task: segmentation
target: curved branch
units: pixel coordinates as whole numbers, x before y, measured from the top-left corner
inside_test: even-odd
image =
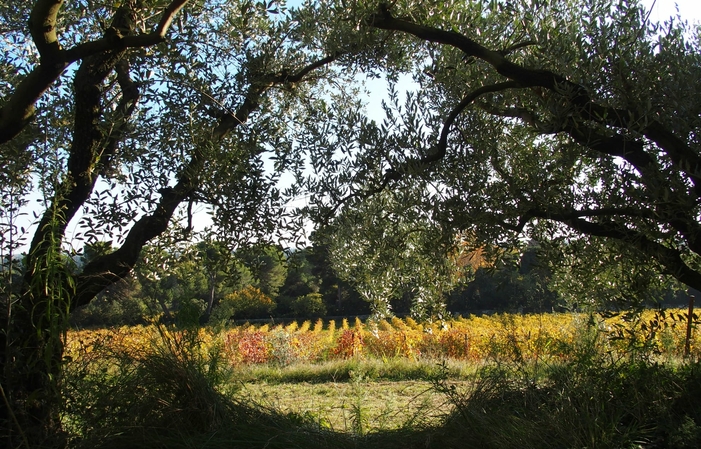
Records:
[[[655,213],[631,208],[611,208],[576,210],[553,212],[538,208],[532,208],[523,214],[515,225],[501,220],[497,221],[500,226],[511,231],[521,232],[527,223],[536,218],[557,221],[582,234],[593,236],[613,239],[625,242],[660,263],[669,275],[681,282],[695,289],[701,288],[701,273],[688,266],[684,261],[680,251],[666,246],[649,238],[645,234],[615,222],[594,222],[583,219],[583,217],[632,216],[656,219]]]
[[[506,48],[499,51],[500,55],[507,56],[515,51],[529,46],[533,46],[537,45],[537,42],[532,40],[528,40],[528,41],[521,42],[510,46]]]
[[[150,240],[165,232],[176,209],[198,185],[198,175],[204,162],[204,155],[197,150],[190,163],[182,170],[178,183],[172,188],[162,190],[161,199],[153,212],[141,218],[133,225],[124,242],[115,252],[96,258],[84,267],[83,271],[76,278],[76,294],[70,306],[72,310],[88,303],[101,291],[108,286],[126,277],[136,263],[143,247]]]
[[[215,141],[219,141],[225,137],[228,133],[241,124],[245,123],[253,110],[257,109],[260,99],[266,91],[275,85],[280,84],[296,83],[300,82],[311,72],[335,61],[341,54],[337,54],[328,56],[305,66],[293,73],[286,69],[273,74],[265,74],[259,77],[259,81],[251,83],[249,87],[244,101],[235,113],[229,112],[224,115],[217,127],[213,130],[212,139]]]
[[[607,126],[630,129],[635,129],[644,117],[640,117],[633,111],[615,108],[595,103],[582,85],[570,81],[560,75],[548,70],[529,69],[507,60],[504,52],[490,50],[473,40],[459,33],[421,25],[393,17],[387,4],[381,4],[378,12],[370,17],[369,25],[376,28],[405,32],[426,41],[453,46],[469,56],[483,60],[493,67],[498,73],[507,78],[518,82],[525,87],[541,87],[559,94],[565,92],[571,102],[576,106],[581,117]],[[701,198],[701,156],[697,154],[686,143],[655,120],[651,120],[639,131],[666,152],[677,168],[688,176],[693,184],[697,198]]]
[[[365,199],[383,191],[391,182],[401,180],[409,166],[416,167],[426,167],[431,164],[440,160],[445,156],[447,149],[447,141],[451,126],[462,112],[479,97],[485,94],[503,91],[509,89],[522,87],[518,82],[512,81],[507,81],[481,87],[467,94],[459,104],[450,112],[443,125],[439,141],[428,154],[420,159],[411,159],[405,162],[401,167],[388,170],[384,175],[380,184],[369,189],[358,190],[349,194],[345,197],[340,199],[330,210],[324,217],[327,222],[336,212],[341,206],[355,198]]]
[[[168,30],[175,16],[186,4],[190,0],[174,0],[165,10],[157,27],[150,33],[135,35],[106,34],[103,38],[93,41],[80,44],[63,52],[64,61],[69,64],[76,61],[96,53],[110,50],[153,46],[164,41]]]
[[[74,122],[71,145],[67,162],[67,176],[56,190],[58,192],[52,199],[52,205],[46,211],[34,235],[29,251],[30,257],[36,253],[41,255],[40,248],[45,247],[48,241],[47,235],[54,234],[63,237],[66,227],[91,194],[98,177],[97,168],[105,142],[99,126],[103,117],[102,98],[104,81],[121,60],[124,52],[108,52],[90,57],[83,60],[74,78],[75,104]],[[52,224],[55,209],[62,211],[61,223]],[[114,150],[107,148],[108,152]]]
[[[657,161],[644,150],[644,146],[642,142],[634,140],[618,135],[606,136],[596,132],[595,130],[580,123],[576,123],[570,119],[563,124],[563,130],[578,143],[583,146],[603,154],[620,157],[632,165],[637,170],[642,173],[654,171],[655,173],[659,173]]]
[[[601,224],[579,219],[575,219],[551,215],[550,217],[542,217],[559,221],[573,229],[584,234],[593,236],[616,239],[627,243],[639,250],[644,254],[654,259],[664,267],[667,273],[686,285],[696,289],[701,288],[701,273],[688,266],[682,258],[679,250],[668,247],[658,242],[649,239],[643,234],[616,223],[609,223]]]
[[[175,15],[184,7],[189,0],[175,0],[166,8],[158,25],[151,33],[135,36],[122,35],[114,25],[123,16],[131,12],[127,6],[120,7],[115,14],[112,27],[107,30],[102,38],[95,41],[83,43],[66,50],[61,51],[56,32],[56,17],[63,0],[38,0],[30,15],[30,31],[41,56],[41,62],[19,84],[9,96],[0,110],[0,144],[5,143],[16,137],[34,116],[34,105],[71,63],[102,52],[117,51],[132,47],[151,46],[163,41]]]
[[[59,11],[63,3],[63,0],[38,0],[34,5],[31,11],[28,26],[33,40],[39,52],[43,64],[50,64],[55,62],[60,49],[56,27],[57,17]]]
[[[445,156],[447,148],[447,140],[450,132],[450,128],[457,118],[464,110],[468,106],[478,98],[485,94],[503,91],[509,89],[522,87],[521,84],[515,81],[508,81],[484,86],[473,91],[466,95],[463,99],[450,113],[444,123],[438,143],[434,151],[429,154],[420,161],[423,163],[429,163],[437,161],[441,159]]]

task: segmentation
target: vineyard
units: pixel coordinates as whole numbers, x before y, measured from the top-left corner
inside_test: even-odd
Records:
[[[584,333],[595,334],[601,350],[614,354],[640,354],[670,359],[683,357],[686,343],[687,315],[681,309],[662,312],[648,311],[637,317],[618,316],[607,318],[584,314],[498,315],[482,317],[472,316],[441,323],[419,324],[410,318],[363,322],[358,319],[351,323],[344,319],[340,322],[319,320],[283,325],[243,325],[221,329],[206,327],[197,329],[198,350],[208,353],[217,352],[233,366],[260,364],[290,365],[296,363],[311,363],[337,359],[363,358],[446,359],[476,362],[507,357],[511,360],[530,361],[565,358]],[[65,353],[72,359],[88,358],[98,347],[127,353],[144,351],[160,335],[177,342],[185,334],[175,328],[152,325],[106,329],[69,331]],[[699,357],[699,337],[697,333],[690,340],[690,356]]]

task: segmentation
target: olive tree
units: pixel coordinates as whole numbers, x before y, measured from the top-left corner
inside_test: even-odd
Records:
[[[367,199],[361,204],[351,209],[345,209],[317,238],[325,235],[330,248],[332,266],[340,278],[349,283],[370,304],[375,318],[385,318],[392,314],[392,301],[408,298],[411,303],[411,315],[420,320],[443,319],[445,314],[445,297],[463,278],[462,251],[455,251],[458,245],[442,246],[441,229],[419,208],[406,206],[406,192],[392,192],[380,193]]]
[[[9,173],[2,175],[2,200],[8,214],[3,211],[3,243],[16,252],[23,229],[15,218],[32,198],[30,213],[38,213],[34,234],[28,242],[21,285],[5,294],[6,314],[0,340],[0,380],[4,399],[0,404],[4,436],[40,446],[60,427],[57,411],[61,376],[62,338],[70,311],[87,303],[105,287],[125,277],[137,261],[143,245],[176,226],[184,239],[192,229],[192,209],[202,203],[212,207],[214,224],[232,242],[266,237],[281,219],[280,196],[276,188],[277,172],[288,164],[291,145],[286,138],[293,110],[301,102],[314,102],[315,80],[323,79],[329,66],[345,49],[314,44],[309,38],[317,25],[306,21],[299,10],[286,9],[284,1],[154,0],[127,0],[119,2],[36,0],[31,2],[9,1],[0,5],[0,33],[4,57],[0,64],[0,163]],[[78,270],[71,268],[63,255],[70,238],[86,243],[112,240],[115,250],[94,257]],[[273,170],[265,170],[266,153],[272,156]]]
[[[406,205],[419,208],[438,225],[447,240],[467,229],[484,242],[511,245],[532,237],[562,259],[579,258],[581,263],[622,264],[638,268],[629,279],[646,288],[668,277],[695,289],[701,288],[700,149],[701,104],[696,100],[701,90],[701,54],[698,28],[689,27],[678,19],[654,24],[637,1],[573,0],[554,2],[525,0],[423,2],[407,0],[388,3],[358,2],[353,17],[358,27],[384,43],[381,54],[364,60],[367,73],[386,72],[391,92],[384,106],[386,118],[378,122],[368,119],[360,109],[336,111],[325,127],[333,133],[308,130],[301,142],[318,160],[318,176],[307,179],[306,188],[326,194],[316,196],[310,210],[323,222],[385,189],[414,191]],[[401,74],[410,74],[416,86],[404,96],[396,92]],[[340,1],[338,11],[349,9]],[[581,250],[597,247],[601,252]]]

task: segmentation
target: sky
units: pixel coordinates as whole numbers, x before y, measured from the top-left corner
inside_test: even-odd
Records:
[[[650,20],[658,22],[662,22],[669,18],[678,14],[682,19],[687,20],[691,23],[695,22],[700,24],[701,20],[701,0],[643,0],[642,3],[649,11],[651,8]]]

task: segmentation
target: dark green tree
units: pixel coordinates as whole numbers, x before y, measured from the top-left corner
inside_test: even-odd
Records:
[[[320,282],[319,292],[323,295],[326,308],[329,314],[335,316],[353,316],[370,314],[370,304],[362,299],[356,290],[348,283],[339,278],[331,263],[330,246],[323,232],[314,232],[311,237],[312,245],[309,249],[307,257],[312,266],[311,272]]]
[[[288,266],[284,251],[279,246],[271,245],[256,245],[239,252],[237,255],[245,266],[249,269],[253,276],[253,285],[261,290],[264,294],[273,299],[277,298],[280,288],[284,285],[287,275]]]
[[[0,5],[3,59],[0,63],[0,164],[12,173],[0,178],[3,202],[17,207],[32,189],[42,199],[38,222],[28,248],[23,281],[16,295],[6,299],[8,313],[0,334],[0,382],[8,399],[0,403],[3,436],[35,447],[53,441],[60,428],[57,404],[61,382],[62,336],[71,311],[90,302],[104,288],[126,277],[138,261],[142,248],[169,229],[180,228],[180,239],[191,231],[193,204],[210,204],[216,227],[232,241],[263,240],[274,230],[281,217],[277,175],[264,170],[264,154],[269,151],[278,171],[289,163],[290,142],[286,138],[291,112],[302,101],[313,103],[313,84],[305,81],[323,79],[327,66],[348,49],[313,44],[310,38],[318,27],[298,11],[285,9],[284,1],[132,1],[110,2],[39,0],[28,2],[10,0]],[[116,250],[96,257],[77,271],[67,267],[61,251],[70,225],[80,233],[71,237],[85,241],[112,240]],[[3,241],[12,247],[16,241],[3,234]]]
[[[629,283],[630,291],[645,290],[670,278],[694,288],[701,288],[701,201],[700,148],[701,104],[695,100],[701,90],[701,45],[699,32],[677,20],[654,24],[637,1],[571,0],[556,2],[506,1],[364,2],[350,12],[343,2],[326,5],[348,15],[366,32],[386,42],[379,52],[368,49],[363,64],[369,73],[387,70],[391,90],[384,107],[386,118],[379,122],[366,119],[361,108],[318,112],[334,119],[307,131],[298,140],[312,154],[318,176],[311,177],[306,187],[313,192],[311,209],[320,222],[326,222],[337,212],[354,209],[369,197],[387,189],[410,193],[404,204],[420,209],[438,225],[447,243],[459,231],[471,231],[479,241],[508,248],[528,237],[543,243],[552,261],[570,259],[569,267],[605,264],[609,274],[622,273],[616,283]],[[414,83],[403,101],[397,91],[401,73],[412,76]],[[585,285],[608,284],[612,279],[586,275]],[[617,296],[620,288],[607,289]],[[596,300],[614,299],[609,294]]]

